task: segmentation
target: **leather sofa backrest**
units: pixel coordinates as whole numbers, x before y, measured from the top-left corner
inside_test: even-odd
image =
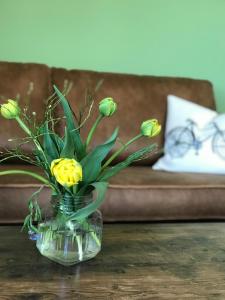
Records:
[[[45,111],[46,101],[50,94],[51,84],[51,69],[44,65],[29,63],[24,64],[22,63],[16,63],[0,62],[0,104],[4,103],[8,99],[14,99],[18,97],[20,106],[24,108],[28,108],[32,118],[36,118],[38,123],[42,119]],[[24,133],[18,126],[15,120],[7,120],[0,117],[0,150],[5,153],[6,149],[11,149],[15,147],[16,143],[20,142],[24,142],[23,149],[29,154],[33,147],[32,143],[28,143],[17,138],[24,138]],[[9,141],[9,139],[13,139],[13,141]]]
[[[164,129],[165,122],[167,101],[167,95],[171,94],[182,97],[186,99],[210,108],[215,108],[215,105],[212,84],[208,81],[183,78],[159,77],[108,73],[88,71],[71,70],[67,70],[60,68],[52,68],[52,82],[62,90],[66,81],[74,83],[67,97],[73,109],[77,112],[77,108],[83,103],[87,87],[94,89],[96,85],[100,80],[104,80],[95,98],[96,102],[105,97],[113,97],[118,104],[118,110],[116,114],[101,123],[91,145],[102,143],[112,132],[116,126],[120,125],[120,138],[122,142],[126,142],[139,133],[139,129],[142,121],[151,118],[157,118],[162,124]],[[132,152],[142,147],[150,142],[157,141],[159,149],[163,147],[164,132],[152,140],[144,138],[133,144],[120,158],[124,158]],[[98,112],[98,105],[96,104],[92,114],[82,131],[85,137]],[[161,155],[156,153],[152,157],[139,162],[139,164],[151,164]],[[121,146],[118,142],[116,149]]]
[[[95,97],[96,104],[104,97],[113,97],[118,104],[118,110],[116,114],[101,123],[92,142],[92,146],[104,142],[111,134],[114,128],[119,125],[120,129],[120,141],[124,143],[138,133],[142,121],[151,118],[157,118],[162,124],[164,129],[166,110],[166,100],[168,94],[173,94],[210,108],[215,108],[215,105],[212,86],[209,81],[183,78],[159,77],[109,73],[88,71],[72,70],[68,70],[61,68],[49,68],[45,65],[28,63],[16,63],[0,62],[0,98],[2,104],[6,98],[15,98],[19,93],[21,106],[29,104],[31,113],[36,111],[39,121],[43,116],[47,99],[53,92],[52,85],[55,84],[60,90],[64,89],[65,82],[70,82],[73,84],[70,92],[67,96],[72,108],[78,114],[78,107],[81,107],[84,102],[86,89],[88,88],[93,91],[99,81],[104,80]],[[15,143],[7,141],[9,139],[24,136],[22,131],[14,121],[1,119],[0,117],[0,141],[1,151],[5,151],[4,148],[12,148]],[[159,145],[160,149],[163,144],[163,133],[151,141],[146,138],[139,140],[128,149],[120,158],[124,158],[132,152],[155,140]],[[85,137],[97,115],[99,105],[95,105],[90,117],[81,131],[83,136]],[[143,164],[151,164],[160,156],[156,154],[152,157],[141,162]],[[31,144],[26,144],[23,146],[26,152],[31,152]],[[29,97],[26,96],[33,84],[33,90]],[[60,131],[64,132],[63,123],[62,121]],[[60,108],[58,106],[56,113],[61,114]],[[115,151],[120,146],[120,142],[116,144]]]

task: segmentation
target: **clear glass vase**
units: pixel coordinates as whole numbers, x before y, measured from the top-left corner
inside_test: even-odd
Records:
[[[102,219],[101,212],[97,210],[86,218],[80,221],[66,221],[67,217],[90,203],[93,199],[91,195],[80,197],[73,197],[66,195],[68,196],[61,199],[57,197],[52,197],[53,216],[40,223],[37,228],[39,232],[36,241],[36,246],[42,255],[62,265],[69,266],[95,257],[101,249],[102,229]]]

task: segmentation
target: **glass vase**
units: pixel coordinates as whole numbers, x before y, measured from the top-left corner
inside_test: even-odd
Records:
[[[36,245],[40,253],[47,258],[65,266],[73,265],[83,261],[89,260],[97,255],[101,249],[102,229],[102,219],[101,212],[97,210],[86,218],[79,221],[68,220],[68,218],[75,212],[89,204],[93,199],[91,195],[80,197],[72,197],[67,195],[60,199],[57,197],[53,197],[51,202],[52,202],[53,213],[52,217],[48,218],[43,222],[38,225],[38,233],[36,241]]]

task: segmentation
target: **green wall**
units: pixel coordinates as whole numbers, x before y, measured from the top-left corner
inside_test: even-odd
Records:
[[[225,0],[38,0],[0,0],[0,60],[46,63],[51,66],[60,66],[68,68],[74,68],[154,75],[183,76],[208,79],[213,82],[219,111],[225,111]]]

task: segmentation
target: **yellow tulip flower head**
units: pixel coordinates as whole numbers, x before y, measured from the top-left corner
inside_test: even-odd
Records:
[[[108,97],[109,98],[104,98],[104,99],[100,101],[99,106],[99,112],[100,112],[102,116],[107,116],[107,117],[111,116],[115,113],[117,109],[117,105],[115,101],[112,98]]]
[[[18,107],[18,103],[15,101],[10,99],[7,101],[9,102],[2,105],[1,106],[1,114],[4,118],[9,119],[14,119],[19,116],[21,111],[19,105]]]
[[[71,187],[72,186],[78,184],[78,182],[82,180],[82,168],[80,164],[74,159],[62,158],[58,158],[60,159],[56,159],[51,162],[51,172],[52,174],[55,178],[57,182],[63,186]]]
[[[141,133],[144,135],[142,136],[153,137],[159,134],[161,130],[161,126],[158,121],[157,119],[151,119],[143,122],[141,126]]]

